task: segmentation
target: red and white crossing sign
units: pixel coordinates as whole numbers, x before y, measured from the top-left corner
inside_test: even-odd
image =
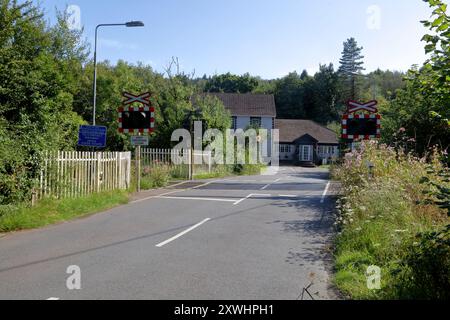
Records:
[[[342,119],[342,138],[345,139],[354,140],[365,139],[363,140],[377,139],[381,138],[381,115],[377,114],[367,114],[363,115],[345,114]]]
[[[151,101],[150,100],[151,94],[147,92],[140,95],[136,95],[126,92],[122,94],[126,100],[122,101],[124,106],[119,108],[118,112],[119,130],[120,133],[141,133],[148,134],[154,132],[155,126],[155,107],[151,105]],[[142,105],[138,107],[129,106],[134,103],[138,103]]]
[[[151,102],[150,101],[151,93],[147,92],[137,96],[133,94],[126,92],[125,93],[124,91],[123,96],[126,100],[122,101],[124,106],[129,105],[133,103],[140,103],[145,105],[150,106]]]
[[[354,113],[360,111],[367,111],[371,113],[376,113],[379,111],[376,107],[379,103],[375,100],[365,103],[361,103],[354,101],[351,100],[347,102],[348,108],[347,113]]]
[[[347,113],[343,115],[342,122],[342,138],[346,140],[356,140],[363,139],[367,140],[372,139],[379,139],[381,136],[381,115],[378,114],[378,110],[377,108],[378,102],[374,100],[366,103],[361,103],[351,100],[347,103],[348,107]],[[362,113],[358,114],[356,113],[361,111],[366,113]]]

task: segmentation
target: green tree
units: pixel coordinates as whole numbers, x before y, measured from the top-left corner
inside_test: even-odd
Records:
[[[320,123],[325,124],[339,120],[341,110],[338,110],[337,97],[338,99],[338,75],[334,68],[333,63],[328,65],[320,65],[319,70],[315,75],[313,79],[313,101],[311,102],[313,106],[310,112],[310,118]]]
[[[304,95],[304,81],[300,77],[297,72],[293,72],[277,81],[275,88],[275,95],[277,110],[277,114],[279,118],[292,119],[300,119],[306,117],[306,112],[303,99]]]
[[[205,85],[205,92],[212,92],[235,93],[239,93],[244,94],[253,92],[258,86],[260,82],[256,78],[251,76],[247,73],[241,76],[231,74],[230,72],[226,74],[218,75],[213,76]]]
[[[365,70],[363,66],[364,62],[362,61],[365,57],[362,54],[363,47],[359,47],[357,42],[354,38],[350,38],[344,43],[344,47],[340,61],[340,66],[338,70],[342,80],[343,92],[343,101],[350,99],[355,100],[359,98],[359,89],[358,76],[361,72],[361,71]]]
[[[415,142],[415,151],[420,154],[424,153],[431,147],[438,145],[443,150],[447,150],[450,142],[450,71],[450,27],[450,19],[447,13],[447,5],[438,0],[426,0],[433,10],[431,21],[421,21],[425,26],[429,28],[431,33],[424,36],[422,40],[426,42],[425,50],[432,56],[421,68],[414,67],[407,73],[405,88],[397,91],[397,96],[383,113],[385,119],[383,124],[384,138],[387,142],[394,142],[402,136],[407,136],[410,140]]]
[[[22,2],[10,0],[0,0],[0,121],[4,130],[0,134],[0,141],[15,150],[14,152],[3,147],[0,151],[0,200],[4,203],[15,202],[29,198],[39,169],[39,159],[41,150],[70,149],[76,145],[77,129],[82,120],[72,109],[73,97],[78,89],[79,77],[85,55],[80,33],[69,30],[64,15],[58,13],[56,25],[50,27],[46,24],[40,9],[29,1]]]

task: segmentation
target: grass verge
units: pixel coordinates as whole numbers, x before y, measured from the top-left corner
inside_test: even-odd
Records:
[[[61,222],[107,210],[116,206],[128,203],[128,191],[115,191],[104,193],[94,194],[84,197],[73,199],[64,199],[60,200],[52,199],[44,199],[33,207],[22,205],[0,209],[0,232],[7,232],[37,228],[56,223]]]

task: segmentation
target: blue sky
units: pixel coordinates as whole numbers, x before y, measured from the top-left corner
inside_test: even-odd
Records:
[[[114,62],[121,59],[131,62],[143,61],[161,72],[173,56],[178,57],[183,70],[198,75],[230,72],[240,74],[247,72],[266,78],[277,78],[295,70],[300,71],[304,69],[314,73],[320,64],[332,62],[337,66],[345,39],[353,36],[364,47],[365,65],[368,72],[377,68],[395,70],[407,70],[412,64],[420,64],[425,60],[424,45],[420,40],[426,30],[418,21],[429,18],[431,12],[427,4],[418,0],[232,0],[40,0],[41,5],[45,10],[48,19],[54,22],[55,8],[62,10],[68,5],[75,5],[79,7],[87,41],[93,43],[95,25],[101,23],[118,23],[133,20],[142,20],[147,25],[143,28],[105,28],[100,31],[98,59]]]

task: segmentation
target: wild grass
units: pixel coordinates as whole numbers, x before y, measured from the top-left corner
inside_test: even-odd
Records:
[[[348,155],[343,163],[332,168],[333,177],[342,182],[344,195],[338,202],[338,214],[336,218],[336,226],[339,232],[336,240],[335,261],[336,272],[335,279],[336,284],[345,294],[354,299],[430,299],[439,295],[430,296],[430,292],[450,287],[448,282],[440,288],[428,288],[429,290],[417,289],[417,284],[422,281],[413,276],[414,271],[413,260],[419,261],[419,257],[413,259],[411,254],[418,245],[417,234],[441,230],[450,221],[445,211],[427,200],[426,192],[428,187],[420,182],[425,176],[439,184],[449,184],[431,172],[437,172],[443,168],[437,154],[431,155],[429,159],[419,159],[388,147],[371,142],[363,145],[361,150]],[[368,290],[366,270],[372,265],[380,267],[382,271],[382,286],[380,290]],[[444,273],[450,271],[450,260],[441,264]],[[369,174],[369,165],[373,165],[373,173]],[[444,251],[444,260],[448,257]]]
[[[171,178],[171,172],[172,168],[169,166],[160,165],[158,166],[148,167],[144,167],[142,172],[141,179],[141,190],[147,190],[157,188],[161,188],[167,186]]]

